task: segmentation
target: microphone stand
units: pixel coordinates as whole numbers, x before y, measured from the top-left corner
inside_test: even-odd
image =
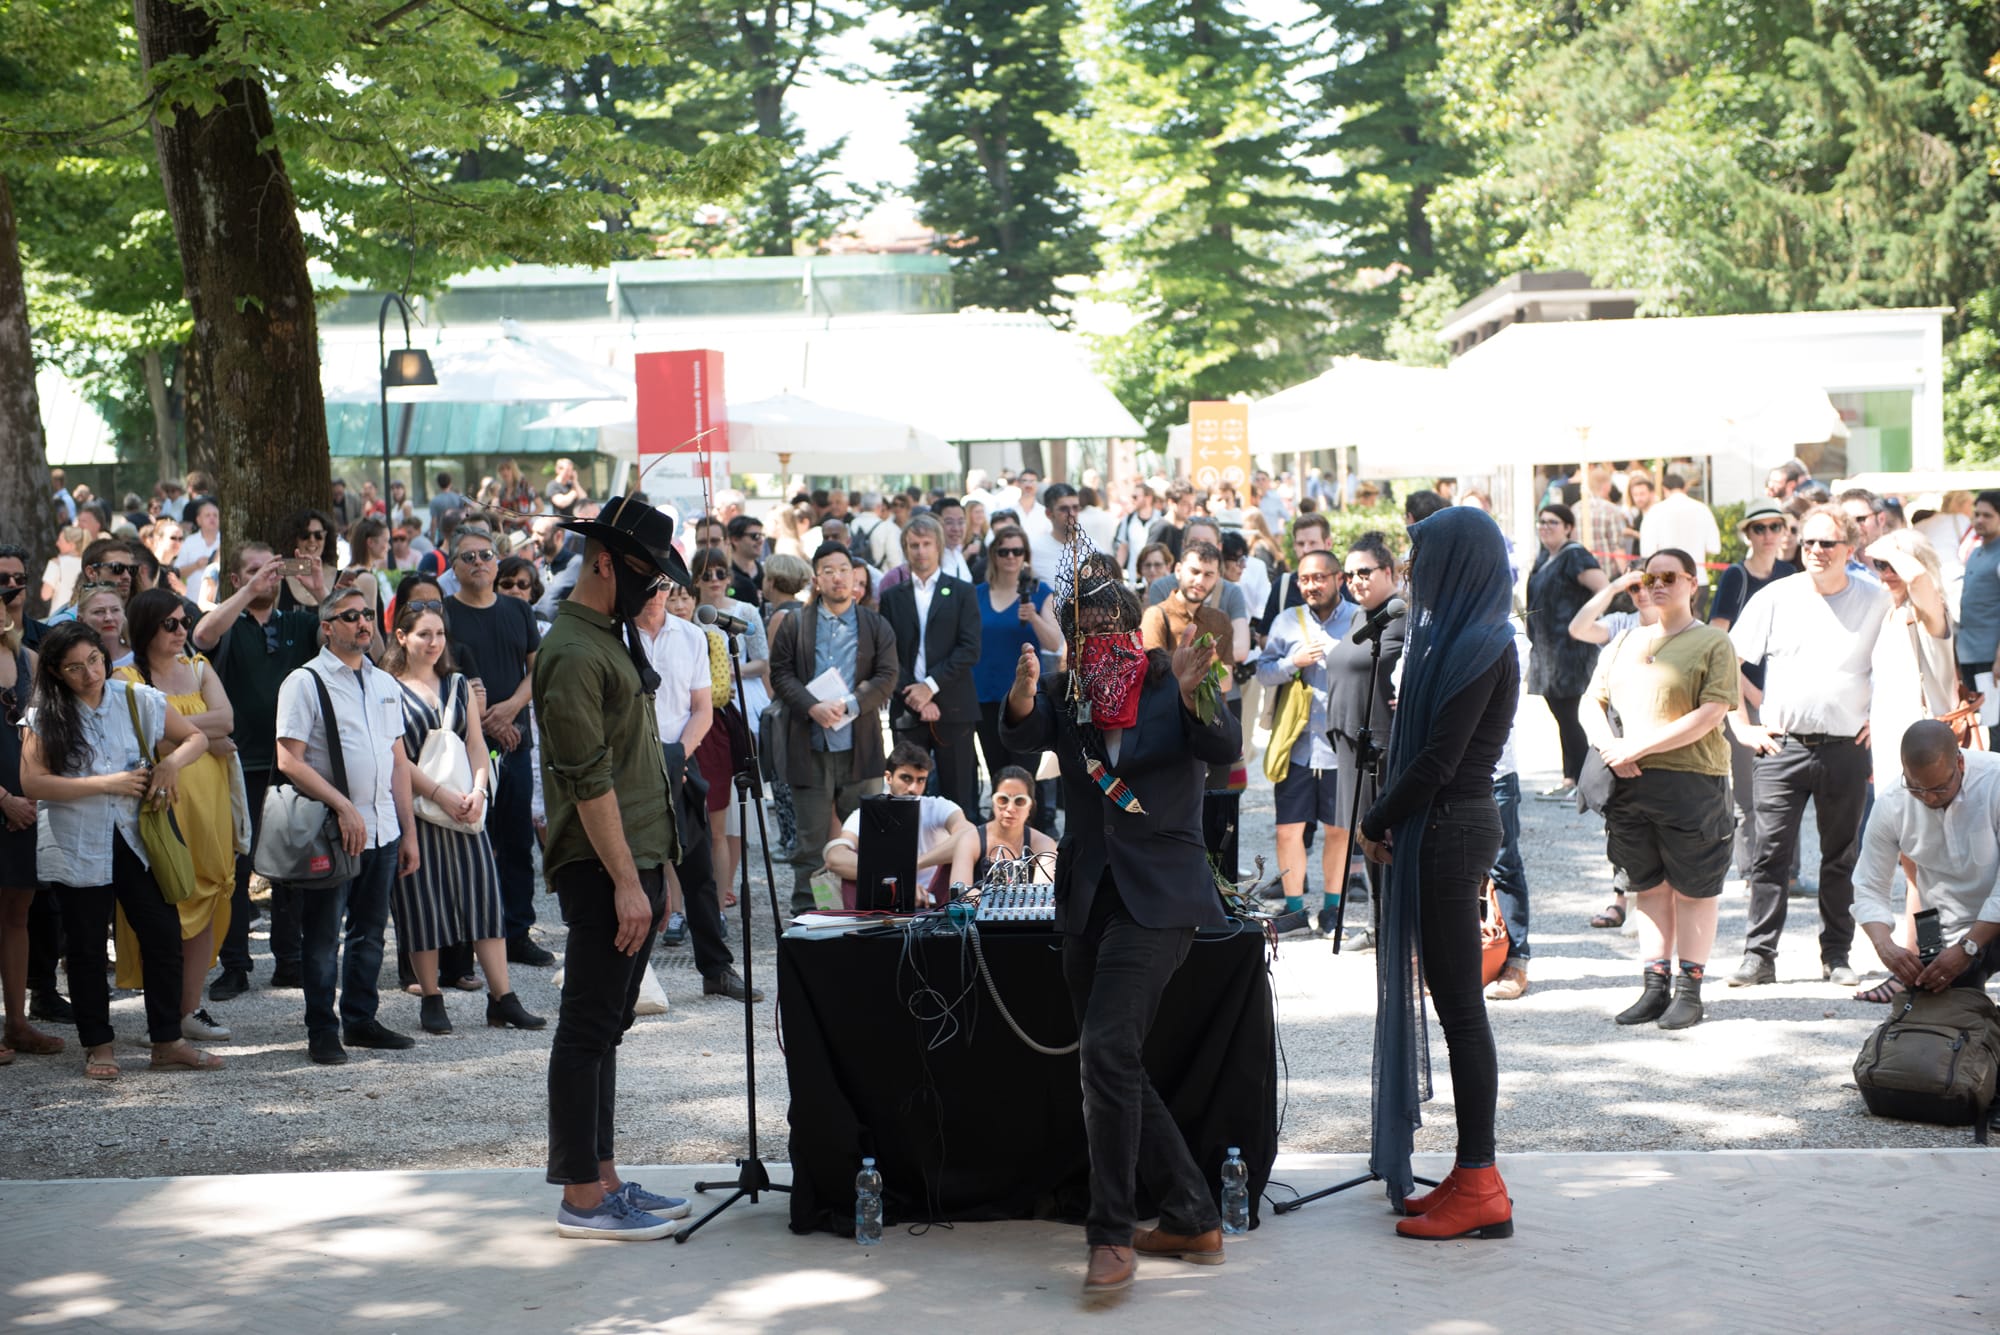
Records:
[[[674,1234],[676,1243],[684,1244],[704,1225],[746,1196],[754,1205],[764,1192],[790,1193],[790,1186],[773,1183],[758,1151],[753,950],[751,921],[753,901],[749,873],[749,811],[754,808],[759,845],[766,873],[775,933],[780,934],[774,876],[764,818],[755,725],[745,728],[750,737],[748,763],[733,775],[740,829],[744,830],[744,856],[738,860],[739,898],[738,903],[742,941],[744,1040],[748,1124],[746,1157],[736,1160],[740,1175],[733,1181],[695,1183],[696,1193],[734,1188],[731,1193],[695,1222]],[[749,718],[741,664],[741,646],[737,635],[726,633],[739,711]]]
[[[1356,741],[1355,758],[1357,773],[1348,826],[1349,862],[1357,842],[1360,801],[1363,787],[1362,776],[1372,774],[1379,786],[1384,777],[1380,769],[1387,756],[1374,742],[1372,724],[1382,648],[1382,632],[1387,624],[1386,619],[1371,638],[1371,668],[1363,726]],[[1363,1174],[1312,1193],[1273,1204],[1273,1214],[1289,1214],[1317,1200],[1385,1179],[1371,1170]],[[1344,868],[1343,878],[1336,906],[1333,939],[1333,953],[1339,954],[1347,898]],[[1437,1181],[1415,1176],[1414,1181],[1422,1185],[1436,1187]],[[1380,910],[1379,892],[1375,904]]]

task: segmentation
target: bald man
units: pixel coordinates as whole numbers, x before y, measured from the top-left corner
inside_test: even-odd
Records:
[[[2000,820],[2000,754],[1961,751],[1949,726],[1931,719],[1911,724],[1900,745],[1903,782],[1878,792],[1854,875],[1856,923],[1867,933],[1885,967],[1905,986],[1940,992],[1951,986],[1983,987],[2000,966]],[[1900,855],[1914,863],[1916,891],[1923,906],[1938,910],[1945,946],[1929,964],[1892,937],[1899,910],[1889,894]]]

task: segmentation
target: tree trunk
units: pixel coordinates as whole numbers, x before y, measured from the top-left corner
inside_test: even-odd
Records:
[[[246,539],[275,539],[284,516],[299,506],[325,506],[330,498],[330,462],[317,345],[316,315],[295,197],[274,138],[273,119],[265,90],[253,80],[233,80],[216,88],[220,104],[204,115],[185,105],[172,107],[172,124],[154,118],[152,132],[193,316],[192,353],[197,362],[188,393],[190,425],[200,416],[218,465],[226,553]],[[216,29],[204,11],[167,0],[133,0],[145,69],[176,58],[198,59],[214,48]]]
[[[203,472],[218,478],[222,471],[222,463],[216,448],[215,436],[210,426],[213,393],[204,376],[206,362],[196,341],[192,338],[179,349],[175,378],[175,387],[180,399],[184,451],[188,470]]]
[[[142,362],[148,401],[153,416],[158,480],[163,481],[181,476],[177,458],[175,421],[165,379],[162,350],[153,347],[142,354]]]
[[[55,529],[44,429],[41,419],[25,297],[25,282],[19,249],[17,224],[6,177],[0,174],[0,537],[25,547],[30,553],[26,566],[31,591],[14,605],[15,616],[27,614],[44,565],[55,553]]]

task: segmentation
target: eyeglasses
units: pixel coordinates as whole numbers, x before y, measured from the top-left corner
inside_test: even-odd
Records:
[[[440,600],[413,600],[402,604],[402,607],[419,611],[425,611],[442,613],[444,609],[444,603]]]
[[[461,551],[452,558],[456,561],[468,561],[481,564],[495,562],[498,558],[496,552],[490,549],[484,549]]]
[[[497,581],[496,586],[500,591],[531,591],[533,586],[532,581],[525,579],[504,579]]]
[[[24,716],[16,687],[0,689],[0,717],[4,717],[5,726],[18,727],[23,721]]]
[[[120,576],[131,577],[139,567],[135,563],[100,561],[91,563],[86,568],[88,572],[96,574],[106,574],[115,578]]]
[[[322,529],[307,529],[303,535],[303,539],[323,542],[327,536],[326,530]]]
[[[1803,539],[1800,544],[1801,548],[1824,551],[1848,545],[1843,540],[1814,539]]]
[[[1959,780],[1960,775],[1957,771],[1945,784],[1927,787],[1912,784],[1906,773],[1902,781],[1904,788],[1915,796],[1922,797],[1940,797],[1949,793]]]
[[[323,621],[338,621],[351,624],[364,620],[368,615],[367,610],[360,608],[351,608],[344,611],[328,615]]]
[[[760,530],[758,531],[748,531],[743,534],[743,539],[748,540],[763,541],[764,533]]]
[[[1536,527],[1568,527],[1560,519],[1550,516],[1537,519]]]
[[[1872,563],[1874,569],[1880,574],[1886,575],[1893,573],[1893,568],[1890,562],[1882,560],[1873,560]]]
[[[995,807],[1027,807],[1031,805],[1033,800],[1029,795],[994,794],[992,801]]]
[[[1658,587],[1664,588],[1672,586],[1683,577],[1681,572],[1669,572],[1661,573],[1643,573],[1639,583],[1645,588],[1650,589]]]
[[[75,678],[103,668],[106,662],[105,656],[101,652],[93,651],[81,661],[62,665],[60,671],[65,676]]]
[[[1788,526],[1781,521],[1771,521],[1747,524],[1744,531],[1747,535],[1756,536],[1785,533]]]
[[[1027,554],[1026,549],[1016,548],[995,549],[994,556],[1001,558],[1024,558]]]
[[[1296,583],[1302,586],[1315,585],[1336,581],[1339,576],[1338,572],[1328,571],[1314,571],[1310,572],[1299,572],[1296,576]]]
[[[191,629],[191,621],[185,614],[167,618],[159,624],[160,632],[172,633],[183,630]]]

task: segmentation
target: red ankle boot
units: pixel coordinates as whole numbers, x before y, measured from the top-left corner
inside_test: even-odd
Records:
[[[1399,1220],[1396,1231],[1401,1236],[1432,1240],[1442,1240],[1474,1235],[1483,1238],[1506,1238],[1513,1234],[1510,1200],[1496,1166],[1477,1169],[1455,1168],[1450,1193],[1428,1207],[1423,1215]]]
[[[1455,1165],[1445,1178],[1425,1194],[1406,1198],[1403,1204],[1403,1213],[1408,1216],[1418,1216],[1426,1213],[1443,1202],[1455,1189],[1460,1171]]]

